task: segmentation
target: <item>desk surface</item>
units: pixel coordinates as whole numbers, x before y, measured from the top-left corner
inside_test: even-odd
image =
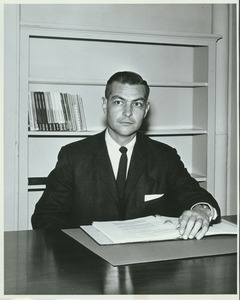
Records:
[[[114,267],[59,230],[46,231],[42,230],[35,230],[31,231],[5,232],[5,254],[4,295],[49,295],[120,294],[237,294],[237,254],[222,255],[200,258],[186,259],[140,264],[128,266]],[[228,217],[227,220],[236,221],[236,217]]]

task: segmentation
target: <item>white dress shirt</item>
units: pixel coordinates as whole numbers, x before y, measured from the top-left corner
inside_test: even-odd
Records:
[[[117,176],[118,168],[121,155],[121,153],[119,150],[121,146],[116,142],[113,140],[108,131],[109,130],[106,130],[105,135],[105,139],[107,147],[108,152],[112,166],[115,178],[116,180]],[[132,153],[136,140],[136,135],[125,147],[128,149],[127,154],[127,159],[128,157],[127,164],[127,172],[128,174],[128,171],[131,159]],[[127,174],[126,173],[126,176],[127,178]]]

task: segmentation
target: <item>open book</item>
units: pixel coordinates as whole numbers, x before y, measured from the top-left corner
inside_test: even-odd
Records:
[[[161,216],[157,215],[155,216],[149,216],[135,219],[120,221],[92,222],[92,225],[85,226],[81,226],[82,229],[96,241],[99,245],[117,244],[128,243],[143,242],[180,239],[181,237],[178,228],[178,218]],[[222,219],[221,223],[215,224],[212,226],[210,226],[206,236],[214,235],[231,234],[237,234],[237,225]]]

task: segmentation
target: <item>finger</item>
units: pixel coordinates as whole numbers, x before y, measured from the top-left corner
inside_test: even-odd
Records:
[[[185,226],[186,228],[189,219],[192,215],[192,211],[184,211],[180,217],[179,218],[179,232],[180,230],[182,234],[185,230]]]
[[[203,222],[203,220],[199,218],[199,219],[196,220],[194,225],[189,235],[189,239],[193,239],[198,233],[202,226]]]
[[[185,230],[183,234],[183,238],[186,239],[188,239],[191,232],[194,227],[196,219],[196,217],[192,216],[189,219],[188,217],[188,221],[186,225]]]
[[[187,225],[189,217],[187,214],[183,214],[179,219],[179,226],[180,224],[179,229],[180,236],[181,235],[183,235],[185,231],[185,229]]]
[[[209,223],[205,221],[204,220],[202,227],[202,229],[197,233],[196,238],[198,240],[199,240],[205,236],[206,232],[207,232],[209,227]]]

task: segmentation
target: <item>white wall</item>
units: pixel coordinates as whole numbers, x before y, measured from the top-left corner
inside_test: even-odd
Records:
[[[4,50],[5,54],[4,63],[4,209],[5,229],[13,230],[16,229],[17,224],[18,196],[18,114],[19,92],[18,76],[19,62],[19,49],[18,45],[19,35],[19,13],[17,5],[8,5],[4,11],[5,23],[4,33],[5,37],[4,42]]]
[[[229,12],[230,18],[229,26],[230,28],[229,41],[230,41],[229,45],[230,49],[229,63],[232,67],[232,71],[229,77],[229,90],[228,113],[228,132],[229,136],[228,141],[228,170],[227,174],[228,178],[228,193],[227,197],[229,200],[227,208],[227,214],[236,214],[238,201],[237,188],[239,184],[239,179],[237,175],[238,170],[239,166],[237,163],[236,158],[238,154],[238,133],[237,120],[239,112],[238,100],[237,95],[237,82],[236,78],[237,70],[236,56],[237,58],[236,38],[238,33],[236,29],[237,22],[236,15],[236,6],[231,7]]]
[[[5,103],[4,113],[5,117],[4,123],[5,125],[4,163],[5,161],[5,230],[17,230],[18,176],[17,162],[18,156],[18,119],[17,110],[19,93],[18,80],[18,73],[19,63],[18,59],[19,51],[19,22],[26,23],[35,23],[54,24],[58,26],[84,26],[114,29],[119,30],[138,30],[201,33],[212,33],[212,20],[213,5],[207,4],[127,4],[96,5],[94,4],[54,5],[23,5],[7,4],[5,8]],[[228,165],[233,166],[229,169],[228,176],[228,190],[229,202],[228,209],[225,213],[231,214],[236,213],[236,153],[236,95],[234,92],[236,87],[233,80],[232,91],[228,103],[232,103],[229,110],[229,118],[228,122],[230,126],[228,150]],[[235,62],[235,57],[232,55],[232,61]],[[214,32],[220,34],[222,32]]]
[[[178,5],[172,4],[106,4],[95,5],[91,4],[71,5],[21,5],[21,21],[23,22],[60,24],[76,26],[105,27],[123,29],[148,30],[182,32],[211,33],[211,21],[212,5],[206,4],[193,4],[189,5],[183,4]]]

